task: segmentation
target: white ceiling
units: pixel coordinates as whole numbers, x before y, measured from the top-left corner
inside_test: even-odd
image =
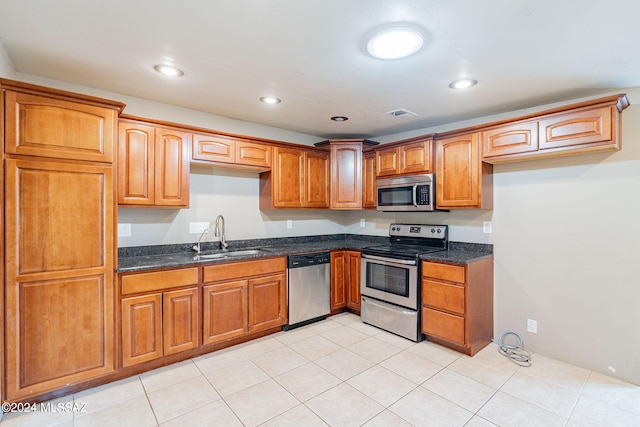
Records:
[[[0,39],[18,71],[41,76],[329,138],[372,137],[406,131],[640,85],[640,2],[636,0],[382,0],[187,0],[180,2],[165,0],[0,0]],[[416,55],[397,61],[376,60],[366,53],[366,38],[381,27],[404,22],[423,30],[427,43]],[[182,78],[167,78],[156,73],[152,67],[169,57],[186,73]],[[455,92],[447,84],[463,76],[479,80],[477,87]],[[401,107],[417,113],[417,117],[391,117],[384,113]],[[262,105],[257,99],[264,95],[276,95],[284,101],[278,105]],[[349,116],[348,122],[336,123],[328,119],[335,115]]]

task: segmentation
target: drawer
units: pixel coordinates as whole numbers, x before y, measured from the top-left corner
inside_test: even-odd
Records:
[[[160,290],[198,284],[198,267],[191,268],[160,271],[145,273],[139,273],[121,276],[122,291],[122,295]]]
[[[427,335],[438,337],[457,344],[465,345],[465,322],[463,317],[458,316],[431,309],[423,306],[422,313],[422,332]]]
[[[463,284],[465,283],[465,266],[460,266],[445,264],[423,261],[422,266],[422,277],[434,278]]]
[[[465,290],[463,286],[459,285],[423,279],[422,286],[422,303],[436,308],[440,308],[449,311],[455,312],[463,315],[465,307]]]
[[[206,283],[246,277],[276,273],[285,273],[287,265],[285,257],[281,257],[252,261],[244,261],[240,262],[219,264],[207,266],[203,267],[203,281]]]

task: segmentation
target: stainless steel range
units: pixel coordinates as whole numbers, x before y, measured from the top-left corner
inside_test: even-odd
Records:
[[[364,322],[417,342],[423,338],[420,332],[420,270],[419,255],[427,253],[446,250],[448,246],[448,229],[447,225],[390,224],[390,243],[386,245],[370,246],[362,249],[361,272],[361,318]]]

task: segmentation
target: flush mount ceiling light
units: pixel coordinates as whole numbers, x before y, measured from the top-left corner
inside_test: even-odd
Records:
[[[478,83],[477,80],[466,78],[462,79],[461,79],[451,82],[449,85],[450,88],[455,89],[464,89],[469,88],[476,85]]]
[[[348,117],[344,116],[332,116],[330,119],[333,121],[339,122],[343,122],[348,120]]]
[[[394,27],[382,30],[374,34],[369,40],[367,46],[367,51],[374,57],[380,59],[398,59],[410,56],[418,51],[423,46],[423,37],[421,33],[414,29],[405,27]]]
[[[271,96],[263,96],[258,99],[263,103],[268,104],[277,104],[282,102],[280,98],[275,97]]]
[[[164,64],[158,64],[154,66],[154,70],[161,74],[168,76],[174,77],[178,77],[184,75],[184,72],[180,69],[172,65]]]

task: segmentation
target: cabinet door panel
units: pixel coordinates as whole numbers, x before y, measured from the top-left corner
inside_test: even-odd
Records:
[[[345,281],[345,252],[332,252],[330,256],[331,268],[331,309],[334,310],[347,306],[347,289]]]
[[[115,134],[116,112],[112,109],[66,101],[40,96],[7,91],[5,96],[6,136],[6,152],[26,155],[65,159],[84,160],[110,163],[114,160],[113,143]]]
[[[132,205],[152,205],[154,201],[154,179],[155,145],[154,135],[155,131],[154,127],[135,123],[130,123],[121,121],[119,125],[118,160],[118,203]]]
[[[222,136],[210,135],[193,134],[193,143],[192,158],[195,160],[200,160],[224,163],[234,163],[236,160],[236,140]]]
[[[187,133],[169,129],[157,128],[155,136],[156,141],[155,164],[155,204],[162,206],[173,206],[188,207],[189,201],[189,172],[188,153],[190,137]]]
[[[249,290],[249,326],[250,332],[254,332],[275,327],[280,326],[286,323],[287,312],[286,305],[286,275],[275,275],[248,280]]]
[[[345,276],[345,281],[347,281],[347,306],[355,310],[360,311],[361,302],[360,285],[360,280],[361,258],[359,252],[351,251],[347,251],[345,254],[345,263],[346,267]]]
[[[199,330],[198,288],[191,288],[191,289],[172,291],[163,293],[163,333],[164,355],[172,354],[197,347],[199,342],[198,337]]]
[[[362,144],[336,144],[331,146],[331,209],[362,209]]]
[[[271,172],[274,174],[273,191],[273,201],[274,207],[303,207],[305,179],[304,172],[305,168],[304,161],[304,153],[299,150],[280,147],[276,147],[274,156],[275,160],[274,170]]]
[[[306,166],[304,180],[306,187],[305,195],[303,207],[328,208],[330,204],[329,196],[330,180],[330,174],[329,153],[325,152],[305,152]]]
[[[113,226],[105,214],[113,214],[112,200],[113,176],[111,167],[71,165],[55,162],[39,162],[7,160],[7,222],[16,226],[7,228],[7,241],[8,254],[15,255],[15,273],[19,275],[59,271],[106,267],[107,259],[112,259],[111,243]]]
[[[375,152],[368,152],[363,155],[363,208],[368,209],[375,209],[377,206],[377,196],[376,173]]]
[[[155,359],[163,355],[162,332],[162,293],[122,299],[121,305],[122,315],[122,333],[123,363],[124,367]]]
[[[545,149],[563,147],[609,141],[613,141],[612,128],[612,119],[614,112],[614,107],[604,107],[596,109],[592,109],[556,115],[542,120],[540,120],[540,150]]]
[[[483,158],[488,158],[503,155],[522,153],[537,151],[538,147],[538,121],[525,122],[502,126],[482,132]]]
[[[239,280],[231,282],[204,286],[203,291],[204,295],[203,300],[203,344],[210,344],[224,341],[248,334],[249,321],[248,308],[248,280]]]
[[[389,148],[376,150],[376,158],[375,162],[376,166],[376,176],[379,177],[385,176],[394,175],[399,173],[400,167],[398,156],[398,152],[397,147],[393,147]]]
[[[444,339],[461,345],[465,345],[465,322],[463,317],[462,317],[423,307],[422,312],[422,329],[423,333]]]
[[[271,146],[261,144],[251,143],[246,141],[238,140],[236,143],[236,162],[239,164],[269,167],[271,166],[271,159],[272,153]]]
[[[399,146],[399,155],[400,165],[399,172],[403,174],[407,173],[427,173],[432,172],[433,168],[432,149],[432,140],[427,140],[406,144]]]

